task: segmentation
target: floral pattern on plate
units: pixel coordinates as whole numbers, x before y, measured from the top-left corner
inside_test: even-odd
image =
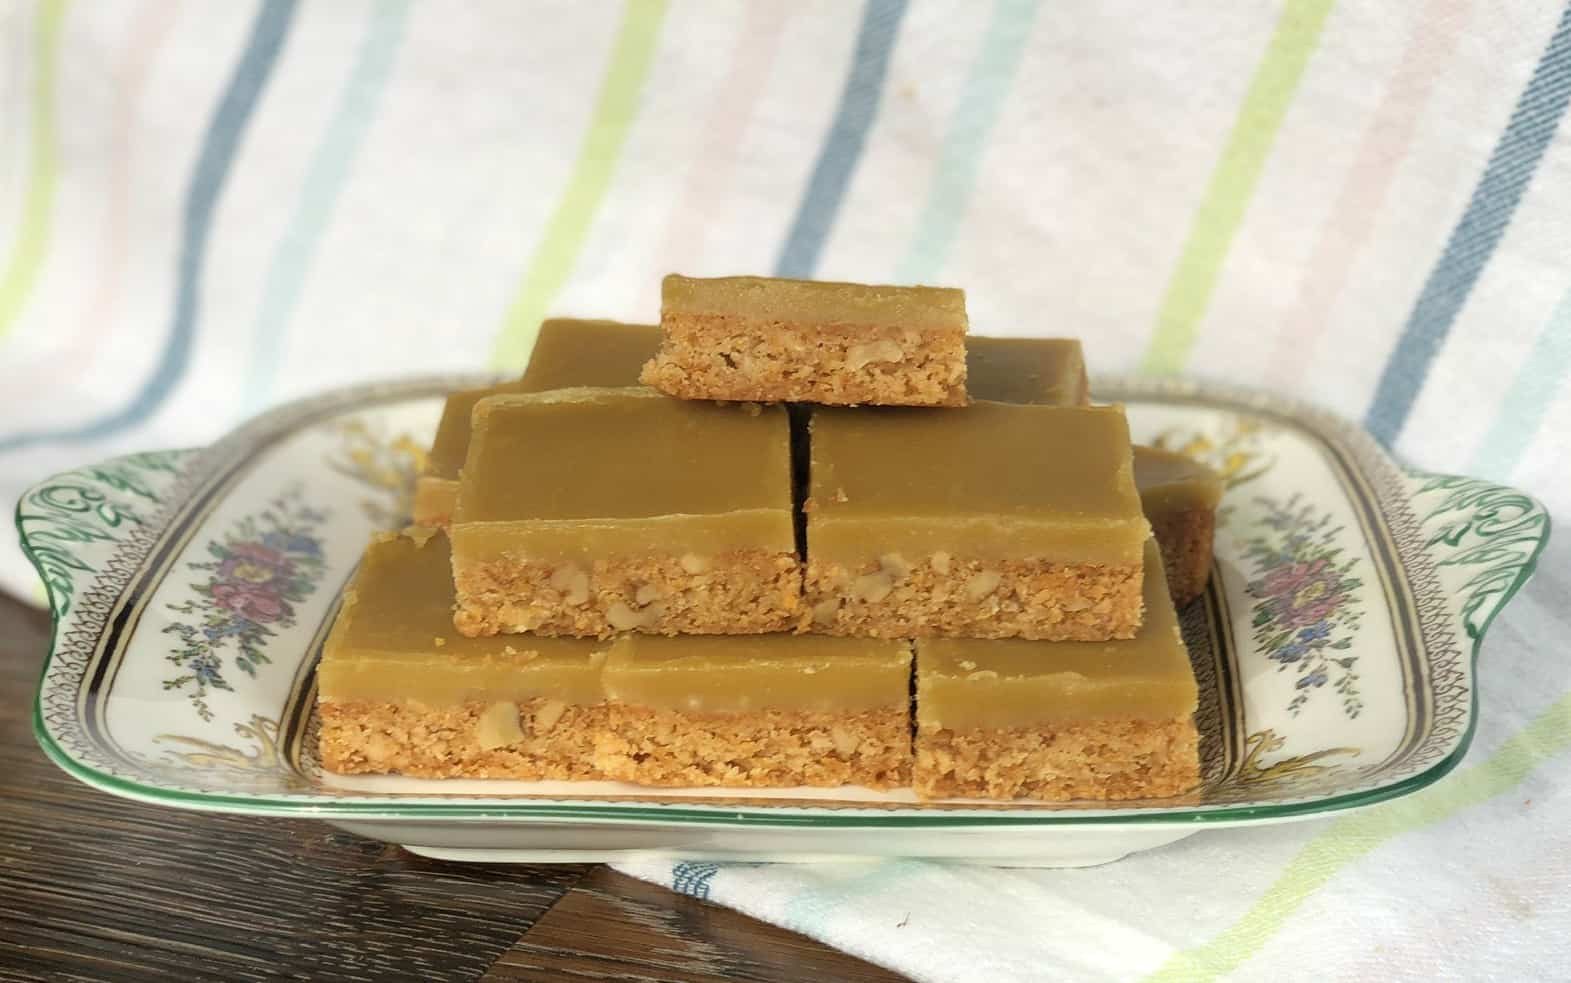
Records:
[[[1256,575],[1247,585],[1248,593],[1257,600],[1251,617],[1255,643],[1267,658],[1296,673],[1295,694],[1286,709],[1296,716],[1316,691],[1331,682],[1346,715],[1356,718],[1364,707],[1358,689],[1357,656],[1351,652],[1362,612],[1361,581],[1355,574],[1360,558],[1343,556],[1346,529],[1295,496],[1282,503],[1265,497],[1255,501],[1262,513],[1255,534],[1245,539],[1242,557],[1251,564]]]
[[[191,586],[196,599],[166,604],[167,610],[184,617],[166,625],[162,630],[178,639],[178,646],[165,658],[175,666],[178,674],[164,681],[165,688],[186,693],[201,720],[211,721],[214,715],[206,700],[210,689],[230,690],[234,688],[225,672],[224,655],[232,652],[233,667],[253,678],[259,666],[273,661],[267,653],[269,641],[296,624],[294,605],[316,591],[325,569],[318,528],[330,518],[329,512],[304,505],[302,487],[296,485],[207,545],[208,559],[186,564],[190,570],[207,576]]]

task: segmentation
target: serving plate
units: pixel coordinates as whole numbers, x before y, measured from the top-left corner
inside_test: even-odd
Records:
[[[858,789],[652,790],[614,783],[439,781],[324,775],[314,753],[314,665],[340,591],[372,531],[402,525],[445,391],[485,379],[441,377],[346,389],[274,409],[205,449],[137,454],[58,475],[29,490],[17,507],[21,543],[45,582],[55,621],[50,652],[37,695],[35,733],[46,753],[75,778],[114,794],[184,809],[315,818],[437,858],[524,861],[634,859],[645,855],[793,861],[860,856],[940,857],[1004,865],[1094,864],[1178,839],[1202,828],[1288,820],[1353,809],[1412,792],[1440,779],[1464,756],[1479,712],[1474,660],[1488,624],[1531,574],[1551,525],[1543,506],[1522,492],[1480,480],[1403,470],[1360,430],[1309,407],[1250,390],[1177,381],[1096,379],[1097,396],[1126,403],[1136,439],[1196,455],[1226,475],[1211,588],[1181,616],[1201,687],[1202,787],[1184,798],[1113,803],[916,802],[910,793]]]

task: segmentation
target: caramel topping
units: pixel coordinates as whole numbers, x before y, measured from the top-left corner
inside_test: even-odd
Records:
[[[1135,446],[1133,450],[1133,473],[1145,513],[1152,517],[1172,512],[1216,509],[1223,492],[1223,482],[1217,474],[1202,464],[1183,454],[1145,446]]]
[[[427,476],[456,481],[467,454],[471,432],[471,418],[474,406],[482,399],[490,396],[522,391],[518,382],[507,382],[488,387],[454,391],[447,396],[424,472]]]
[[[541,559],[584,560],[619,553],[666,552],[704,557],[739,548],[793,554],[789,429],[785,408],[729,405],[671,399],[648,390],[577,388],[488,398],[477,404],[471,445],[454,520],[454,542],[462,558],[513,552]]]
[[[1148,530],[1134,486],[1127,424],[1121,407],[1060,407],[979,402],[957,413],[897,408],[815,409],[812,421],[808,552],[811,559],[859,565],[891,552],[919,558],[940,552],[969,557],[1036,558],[1057,562],[1139,564]]]
[[[521,379],[487,387],[453,392],[447,399],[430,453],[425,474],[455,482],[466,457],[471,431],[471,416],[474,405],[485,396],[517,392],[535,392],[574,386],[634,386],[643,362],[652,355],[660,339],[657,326],[629,324],[612,321],[557,318],[542,322],[528,367]]]
[[[951,288],[884,286],[748,276],[705,279],[670,274],[662,282],[662,314],[723,315],[782,322],[857,325],[893,325],[918,331],[966,329],[965,292]]]
[[[607,643],[588,640],[518,636],[467,638],[455,632],[452,622],[454,595],[447,539],[439,533],[416,531],[411,535],[384,533],[370,544],[344,597],[343,604],[324,649],[317,675],[320,699],[330,702],[418,702],[434,706],[470,702],[520,701],[544,696],[575,704],[600,703],[599,670]]]
[[[458,521],[598,519],[717,514],[749,509],[791,509],[789,435],[785,409],[774,405],[755,415],[738,406],[671,399],[646,389],[580,389],[492,397],[476,405],[474,435],[460,495]]]
[[[607,699],[617,702],[698,713],[737,713],[768,709],[849,712],[908,704],[911,650],[907,641],[778,634],[745,636],[625,636],[614,642],[605,666],[603,681]]]
[[[609,321],[556,318],[545,320],[541,325],[528,366],[519,382],[521,392],[536,392],[580,386],[636,386],[641,366],[654,354],[659,342],[658,326]]]
[[[1082,405],[1088,401],[1085,363],[1079,339],[995,338],[972,335],[966,339],[967,359],[967,389],[973,399],[999,402],[1069,406]]]

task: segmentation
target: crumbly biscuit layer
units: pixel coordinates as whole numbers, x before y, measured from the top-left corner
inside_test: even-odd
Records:
[[[657,355],[644,367],[640,381],[670,395],[688,399],[713,399],[769,402],[790,401],[840,405],[962,406],[966,404],[964,331],[916,330],[894,325],[830,324],[756,320],[729,315],[668,314],[662,319],[663,339]]]
[[[629,630],[658,634],[753,634],[790,629],[799,619],[802,575],[795,555],[755,550],[735,550],[704,558],[656,554],[598,560],[591,566],[554,565],[504,558],[466,563],[455,557],[456,605],[454,623],[459,632],[470,637],[530,631],[538,634],[604,638]]]
[[[868,637],[961,637],[1096,641],[1133,638],[1142,621],[1142,567],[966,559],[942,553],[912,561],[892,554],[858,569],[808,560],[804,582],[805,601],[799,631]]]
[[[609,778],[655,786],[771,787],[860,785],[881,789],[907,785],[910,779],[911,747],[909,713],[905,705],[846,714],[769,709],[737,714],[692,714],[671,710],[611,704],[609,726],[596,743],[595,764]]]
[[[605,705],[583,706],[539,698],[519,704],[474,702],[449,706],[424,706],[413,703],[322,703],[318,706],[321,722],[319,748],[324,769],[341,774],[393,773],[424,778],[592,779],[602,777],[593,764],[594,739],[606,727],[607,711]]]
[[[1199,781],[1198,734],[1191,716],[1174,719],[1083,721],[1017,729],[962,731],[920,729],[916,735],[913,787],[920,798],[955,798],[1030,799],[1051,801],[1084,800],[1115,800],[1170,797],[1192,789]]]

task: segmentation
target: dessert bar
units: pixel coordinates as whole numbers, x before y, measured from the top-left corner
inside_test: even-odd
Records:
[[[851,639],[773,634],[733,638],[624,636],[612,644],[602,680],[609,705],[609,728],[596,745],[596,764],[608,777],[655,786],[832,786],[852,783],[882,789],[910,782],[910,644],[904,640]]]
[[[815,409],[812,417],[803,629],[830,634],[887,637],[958,636],[1096,640],[1133,637],[1140,624],[1143,546],[1150,534],[1133,482],[1127,422],[1120,407],[1060,407],[980,402],[960,413],[898,409]]]
[[[660,350],[643,370],[642,381],[672,396],[689,399],[796,401],[841,405],[961,406],[967,404],[965,335],[967,323],[963,291],[945,288],[880,286],[756,277],[700,279],[671,275],[663,280]]]
[[[1145,565],[1146,620],[1135,640],[1102,642],[1037,642],[1020,640],[922,639],[917,642],[916,730],[913,786],[920,797],[1026,798],[1043,800],[1155,798],[1175,795],[1193,788],[1199,781],[1198,736],[1193,717],[1198,691],[1154,543]]]
[[[1223,491],[1222,479],[1207,467],[1183,454],[1137,445],[1133,450],[1134,477],[1143,508],[1160,549],[1168,583],[1174,603],[1182,607],[1201,594],[1210,575],[1216,511]]]
[[[800,605],[800,573],[793,532],[789,431],[785,408],[674,400],[642,388],[576,388],[489,397],[478,404],[451,532],[457,602],[454,624],[469,636],[530,631],[544,634],[606,637],[616,632],[745,634],[781,630],[795,623]]]
[[[604,644],[585,640],[517,637],[468,639],[453,631],[451,616],[453,598],[448,541],[436,530],[381,534],[370,544],[349,587],[317,668],[321,760],[326,770],[339,773],[393,773],[432,778],[459,777],[534,779],[598,778],[592,764],[593,741],[607,721],[599,681]]]

